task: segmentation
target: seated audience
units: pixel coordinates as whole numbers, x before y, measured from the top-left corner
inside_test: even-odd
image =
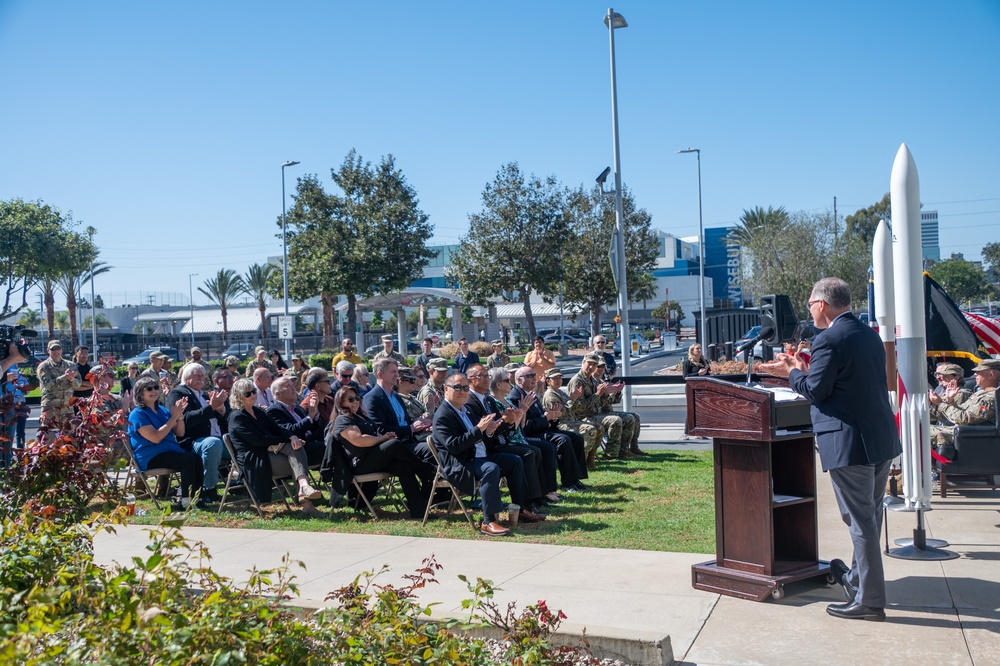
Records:
[[[929,391],[929,401],[940,415],[957,425],[996,424],[996,391],[1000,378],[1000,359],[986,358],[972,368],[978,388],[964,403],[958,404],[957,400],[961,389],[956,385],[949,388],[941,395]],[[954,428],[947,426],[931,426],[931,440],[935,447],[954,444]]]
[[[259,367],[253,371],[251,378],[254,385],[257,389],[256,405],[266,410],[274,403],[274,397],[270,387],[274,376],[268,368],[263,367]]]
[[[304,381],[308,393],[299,403],[301,407],[308,409],[310,399],[313,394],[317,395],[317,406],[321,420],[325,423],[331,422],[335,415],[335,402],[333,396],[330,377],[328,371],[323,368],[317,367],[309,370]]]
[[[175,437],[184,434],[183,413],[187,405],[186,398],[181,398],[167,408],[160,404],[160,384],[157,378],[144,376],[137,379],[133,391],[133,399],[135,406],[129,416],[129,438],[136,462],[143,471],[153,468],[177,469],[181,475],[181,506],[187,509],[194,493],[201,489],[203,480],[202,461],[200,455],[182,450]],[[204,508],[203,500],[199,498],[197,503],[200,508]]]
[[[352,376],[352,381],[358,388],[362,396],[366,395],[371,390],[371,386],[369,382],[369,369],[363,364],[356,364]]]
[[[236,451],[239,464],[258,502],[270,502],[274,477],[293,476],[298,490],[298,499],[304,514],[312,516],[322,515],[311,502],[321,497],[321,493],[310,486],[308,472],[308,461],[303,440],[278,424],[262,409],[256,405],[256,388],[249,379],[241,379],[235,382],[230,397],[229,433]]]
[[[219,466],[222,459],[229,457],[221,437],[227,430],[225,403],[229,397],[227,391],[216,391],[206,394],[204,390],[207,378],[203,367],[196,363],[189,363],[182,368],[179,386],[169,393],[166,404],[173,404],[182,399],[187,402],[182,417],[184,432],[178,438],[178,444],[186,451],[192,451],[201,457],[204,474],[201,498],[216,503],[219,499],[216,488],[219,481]]]

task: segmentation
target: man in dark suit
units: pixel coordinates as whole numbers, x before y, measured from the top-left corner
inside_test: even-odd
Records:
[[[373,363],[372,371],[376,377],[376,385],[363,398],[364,409],[370,419],[379,425],[384,432],[394,432],[399,440],[423,462],[423,466],[415,470],[422,480],[429,483],[433,481],[436,470],[436,464],[426,442],[426,437],[433,424],[431,418],[411,421],[402,402],[395,391],[399,376],[399,363],[391,357],[383,357]]]
[[[535,370],[524,365],[514,373],[515,383],[507,396],[507,401],[516,407],[527,406],[526,419],[522,429],[525,435],[529,437],[543,439],[555,445],[556,449],[563,491],[571,492],[588,488],[580,481],[588,476],[583,437],[576,433],[559,431],[555,425],[558,421],[559,415],[544,411],[539,398],[534,392],[537,380],[537,374]]]
[[[458,341],[459,351],[454,358],[453,367],[455,372],[466,373],[472,365],[480,363],[480,359],[477,353],[469,350],[469,344],[467,338],[463,337]]]
[[[902,452],[895,420],[888,401],[884,348],[877,333],[859,321],[850,311],[850,293],[847,283],[838,278],[825,278],[814,284],[808,307],[817,327],[825,329],[814,338],[808,364],[801,356],[783,354],[763,368],[765,372],[788,377],[790,387],[811,401],[811,418],[824,471],[829,471],[843,520],[849,526],[854,548],[853,561],[850,569],[840,560],[831,560],[831,571],[843,586],[848,604],[827,606],[828,613],[837,617],[881,621],[885,619],[886,592],[879,540],[882,518],[882,501],[891,461]]]
[[[469,384],[466,375],[459,373],[449,377],[444,386],[445,396],[435,413],[432,434],[440,459],[443,473],[461,492],[471,494],[478,479],[484,514],[480,532],[489,536],[507,536],[511,531],[499,523],[498,517],[503,508],[499,485],[500,477],[506,477],[512,500],[523,508],[527,491],[521,459],[514,455],[501,453],[488,454],[483,438],[492,435],[499,424],[493,414],[485,415],[474,425],[463,407],[469,396]],[[537,522],[545,517],[522,508],[519,518],[526,522]]]
[[[214,502],[219,500],[216,488],[219,481],[219,466],[223,457],[229,458],[221,437],[227,432],[226,407],[228,392],[224,390],[213,391],[206,395],[203,390],[207,377],[203,367],[196,364],[188,364],[182,370],[180,384],[170,392],[167,398],[169,404],[174,404],[182,398],[187,398],[187,406],[182,416],[185,430],[183,436],[177,438],[180,446],[201,456],[204,473],[201,495],[202,500]]]

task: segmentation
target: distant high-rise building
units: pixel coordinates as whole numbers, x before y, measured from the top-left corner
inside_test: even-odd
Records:
[[[936,262],[940,260],[939,223],[938,225],[938,211],[934,210],[921,210],[921,217],[922,258],[931,260]]]

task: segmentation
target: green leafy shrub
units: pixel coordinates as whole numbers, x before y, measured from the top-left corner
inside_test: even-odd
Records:
[[[320,367],[329,371],[332,370],[332,359],[335,354],[323,353],[310,355],[308,362],[311,367]]]

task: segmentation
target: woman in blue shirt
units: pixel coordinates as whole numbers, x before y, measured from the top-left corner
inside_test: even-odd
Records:
[[[177,469],[181,473],[182,505],[185,509],[190,503],[192,488],[196,491],[202,487],[203,473],[201,458],[198,454],[184,451],[177,442],[175,435],[184,435],[183,413],[187,403],[186,397],[179,400],[168,409],[158,403],[160,386],[158,381],[150,377],[141,377],[135,381],[133,390],[135,406],[129,416],[129,435],[136,462],[143,471],[153,468]]]

